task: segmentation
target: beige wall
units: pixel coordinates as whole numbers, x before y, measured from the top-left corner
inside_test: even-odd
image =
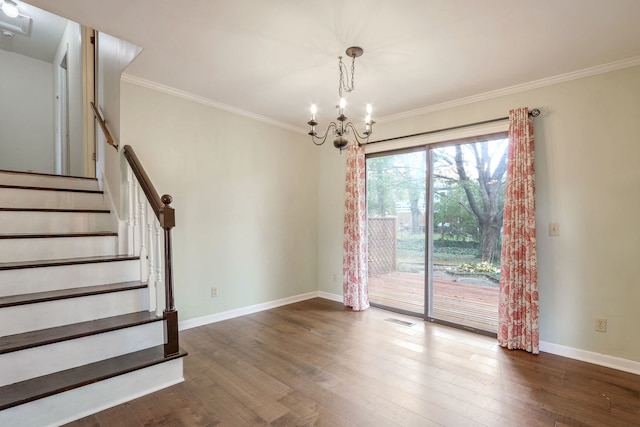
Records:
[[[637,125],[640,114],[640,66],[537,89],[476,103],[377,125],[375,139],[414,133],[506,116],[510,108],[525,106],[542,108],[543,115],[535,120],[536,152],[537,211],[540,306],[540,337],[543,342],[640,362],[640,343],[636,329],[640,322],[640,284],[637,255],[640,244],[640,223],[637,219],[640,208],[640,142]],[[335,294],[342,294],[341,258],[344,157],[324,146],[319,162],[319,205],[318,290]],[[608,332],[602,334],[594,331],[594,317],[608,317]],[[548,237],[548,222],[560,223],[560,237]]]
[[[121,142],[133,147],[160,194],[167,193],[173,195],[176,212],[176,227],[173,232],[176,294],[176,305],[182,321],[316,291],[317,259],[317,152],[304,136],[266,124],[125,82],[121,86]],[[218,298],[210,297],[210,287],[217,287]]]
[[[98,52],[96,78],[97,97],[96,103],[116,144],[121,144],[121,104],[120,83],[123,71],[137,56],[141,52],[142,48],[134,44],[103,33],[97,33]],[[122,158],[119,151],[107,144],[104,133],[98,129],[96,138],[97,174],[106,184],[119,217],[122,218],[123,203],[120,185],[123,179],[122,166]]]

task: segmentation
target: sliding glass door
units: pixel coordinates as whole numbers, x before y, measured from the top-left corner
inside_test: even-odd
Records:
[[[479,138],[474,141],[437,144],[411,151],[384,153],[367,156],[367,197],[369,256],[369,296],[372,304],[409,314],[421,315],[430,320],[491,333],[497,331],[497,308],[507,139]]]
[[[425,300],[426,211],[426,151],[423,147],[420,151],[403,152],[379,156],[367,156],[367,195],[369,270],[369,298],[372,303],[407,313],[423,315]]]

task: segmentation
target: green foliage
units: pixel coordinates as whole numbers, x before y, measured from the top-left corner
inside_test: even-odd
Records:
[[[499,267],[485,261],[486,262],[474,263],[463,263],[458,266],[458,271],[472,273],[499,273],[500,271]]]
[[[367,160],[367,210],[369,215],[384,216],[391,215],[395,215],[395,206],[397,195],[393,190],[396,186],[397,178],[395,175],[393,167],[394,156],[385,156],[373,158]]]
[[[425,253],[425,239],[424,235],[419,235],[415,236],[411,236],[407,238],[397,238],[397,259],[424,259]]]
[[[462,186],[459,181],[451,181],[436,178],[434,190],[436,194],[433,211],[434,215],[434,235],[451,240],[479,240],[479,231],[477,219],[470,209],[468,199]],[[479,192],[478,184],[472,185],[474,192]]]
[[[434,247],[434,253],[437,254],[447,255],[450,258],[457,258],[455,257],[464,258],[475,258],[477,255],[477,247],[452,247]]]
[[[396,204],[402,204],[411,208],[413,230],[417,225],[420,215],[425,213],[423,208],[420,212],[419,204],[424,202],[426,179],[426,153],[419,153],[401,154],[371,158],[367,159],[367,213],[372,216],[391,216],[396,215]]]
[[[477,253],[479,245],[477,241],[471,240],[448,240],[436,239],[433,243],[434,250],[443,249],[441,250],[447,251],[448,249],[463,248],[470,249],[473,253]]]

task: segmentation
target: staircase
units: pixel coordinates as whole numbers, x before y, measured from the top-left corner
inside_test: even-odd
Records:
[[[59,425],[182,381],[182,351],[165,357],[164,318],[150,310],[150,288],[141,279],[142,264],[138,256],[119,254],[119,244],[116,224],[95,179],[63,177],[0,171],[0,426],[32,426]]]

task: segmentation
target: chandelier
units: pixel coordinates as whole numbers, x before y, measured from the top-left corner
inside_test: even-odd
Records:
[[[311,128],[308,134],[312,137],[312,142],[316,145],[323,145],[331,131],[335,138],[333,142],[335,147],[341,151],[348,146],[349,141],[345,135],[349,135],[351,131],[356,142],[361,145],[367,143],[371,134],[374,122],[371,117],[372,108],[370,104],[366,104],[366,117],[364,121],[365,130],[360,134],[353,123],[348,121],[345,113],[346,101],[343,95],[343,91],[349,93],[354,90],[355,59],[363,54],[363,49],[359,47],[349,47],[346,51],[346,55],[352,58],[350,76],[346,66],[342,60],[342,56],[338,56],[339,62],[339,87],[338,92],[339,98],[339,102],[337,106],[338,112],[337,122],[331,122],[327,127],[323,135],[318,135],[315,127],[319,124],[316,120],[317,108],[315,104],[311,105],[310,111],[311,115],[310,119],[307,123]]]

